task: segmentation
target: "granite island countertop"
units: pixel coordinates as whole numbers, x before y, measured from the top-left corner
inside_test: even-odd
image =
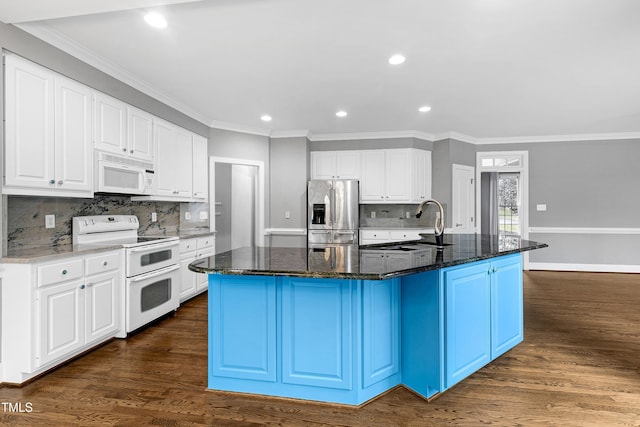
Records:
[[[415,241],[399,242],[361,246],[340,246],[329,248],[246,247],[237,249],[194,261],[188,267],[193,271],[201,273],[244,275],[258,275],[379,280],[464,264],[485,259],[547,247],[547,244],[521,239],[517,237],[468,234],[445,235],[444,241],[446,245],[444,249],[438,250],[435,245],[435,239],[430,237]],[[395,262],[386,261],[391,256]]]

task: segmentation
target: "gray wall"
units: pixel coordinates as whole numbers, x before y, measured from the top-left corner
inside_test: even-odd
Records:
[[[640,158],[640,139],[614,140],[483,145],[477,147],[477,151],[529,151],[529,227],[604,228],[631,228],[640,229],[640,168],[637,163]],[[577,233],[530,234],[530,239],[550,243],[550,248],[531,252],[530,262],[553,263],[632,265],[640,266],[640,235]],[[536,204],[547,204],[547,211],[537,212]]]
[[[307,228],[307,204],[306,200],[307,190],[307,182],[309,178],[309,143],[306,137],[297,137],[295,138],[271,138],[271,154],[270,158],[271,174],[270,192],[271,196],[271,228]],[[270,239],[271,246],[287,246],[302,247],[306,246],[306,236],[294,236],[272,235]],[[285,219],[285,211],[290,211],[290,219]]]

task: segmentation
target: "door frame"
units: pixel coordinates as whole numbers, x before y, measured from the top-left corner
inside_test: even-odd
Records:
[[[521,238],[527,240],[529,235],[529,172],[528,151],[484,151],[476,153],[476,192],[477,202],[481,197],[481,172],[503,172],[503,173],[516,172],[520,174],[521,189],[521,204],[520,208],[521,214]],[[482,158],[502,158],[504,157],[519,158],[521,163],[517,166],[482,166]],[[523,270],[529,270],[529,252],[523,252]],[[476,224],[481,224],[481,203],[476,202]]]
[[[258,181],[256,192],[257,203],[256,226],[256,246],[265,246],[265,183],[264,162],[261,161],[233,158],[209,156],[209,196],[210,204],[209,208],[210,214],[210,229],[216,231],[215,220],[215,164],[220,163],[253,166],[257,167],[258,171],[257,176]]]

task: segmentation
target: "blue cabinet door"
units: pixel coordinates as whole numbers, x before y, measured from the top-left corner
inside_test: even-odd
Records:
[[[504,257],[492,263],[490,271],[492,290],[492,335],[492,343],[491,356],[492,360],[496,358],[512,348],[523,340],[523,295],[521,254]]]
[[[490,278],[488,273],[489,263],[485,262],[479,262],[468,266],[445,269],[443,273],[445,286],[445,323],[444,327],[445,345],[445,389],[450,387],[491,361],[491,287]]]
[[[209,275],[209,306],[209,388],[216,388],[216,377],[265,381],[272,382],[276,380],[276,286],[274,277],[260,276],[241,276]]]
[[[356,285],[356,281],[346,280],[292,278],[282,278],[282,383],[287,384],[349,390],[353,388],[352,374],[353,346],[352,290]]]
[[[400,280],[396,278],[387,280],[365,281],[363,286],[362,323],[362,369],[363,373],[362,388],[365,389],[381,381],[386,380],[399,373],[400,367],[399,343],[400,327]]]

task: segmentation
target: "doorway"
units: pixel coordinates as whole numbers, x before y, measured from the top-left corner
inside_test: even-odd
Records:
[[[216,254],[243,247],[264,246],[264,190],[264,169],[263,162],[251,161],[239,159],[220,158],[210,157],[211,182],[212,218],[213,228],[216,232]]]
[[[515,236],[522,236],[521,219],[521,181],[519,172],[481,172],[481,234],[494,234],[506,236],[510,235]]]
[[[477,152],[476,157],[476,193],[479,197],[479,201],[476,205],[476,217],[481,233],[486,234],[494,234],[508,238],[512,236],[527,239],[529,234],[528,219],[528,178],[528,151],[498,151],[494,152]],[[523,253],[523,267],[527,271],[529,260],[529,253]]]

